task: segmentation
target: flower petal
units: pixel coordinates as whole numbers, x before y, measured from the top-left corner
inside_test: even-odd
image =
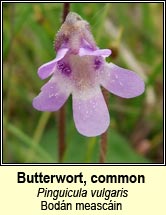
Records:
[[[38,76],[42,79],[44,79],[50,76],[54,71],[56,64],[56,62],[62,59],[66,54],[69,49],[67,48],[60,48],[62,49],[58,49],[60,50],[58,51],[55,59],[45,64],[40,67],[39,66],[38,72]]]
[[[34,108],[40,111],[56,111],[60,109],[63,105],[69,96],[70,92],[67,92],[67,90],[64,90],[59,87],[56,82],[54,76],[53,78],[41,88],[41,92],[38,96],[33,99],[33,103],[32,103]]]
[[[104,58],[109,56],[110,54],[111,56],[111,50],[107,49],[98,49],[93,51],[93,50],[85,48],[80,48],[79,51],[79,56],[91,55],[96,56],[100,56],[104,57]]]
[[[96,136],[101,134],[105,132],[108,127],[110,122],[109,113],[104,99],[100,89],[99,89],[97,93],[98,94],[92,95],[88,98],[81,97],[77,97],[73,94],[73,112],[75,124],[77,129],[81,134],[89,137],[92,136]]]
[[[131,71],[117,66],[111,63],[109,64],[107,64],[105,68],[105,77],[101,79],[101,84],[109,91],[114,94],[124,98],[130,98],[135,97],[143,93],[145,89],[145,86],[143,80],[135,73]]]

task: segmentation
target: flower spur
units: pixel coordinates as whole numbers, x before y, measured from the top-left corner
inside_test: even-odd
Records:
[[[41,89],[40,93],[33,101],[33,107],[40,111],[57,111],[62,107],[70,95],[71,93],[72,95],[73,115],[75,124],[77,129],[82,135],[89,136],[96,136],[105,132],[109,126],[110,120],[108,109],[103,96],[100,86],[102,86],[115,95],[125,98],[130,98],[138,96],[144,92],[144,82],[138,75],[131,71],[117,66],[112,63],[107,63],[104,59],[111,54],[111,51],[107,49],[99,49],[96,44],[90,30],[89,24],[76,13],[70,12],[67,16],[65,21],[57,34],[55,44],[55,49],[57,54],[55,59],[41,66],[38,70],[38,75],[42,80],[51,76],[51,78]]]

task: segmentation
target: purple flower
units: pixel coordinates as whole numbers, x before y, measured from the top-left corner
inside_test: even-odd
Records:
[[[45,79],[51,75],[51,79],[41,88],[40,94],[33,99],[33,107],[40,111],[57,111],[64,105],[70,94],[72,94],[73,110],[74,121],[77,129],[80,133],[86,136],[96,136],[105,132],[109,126],[110,120],[108,109],[102,94],[100,86],[102,86],[112,93],[124,98],[130,98],[138,96],[144,92],[144,83],[140,77],[131,71],[119,67],[111,63],[107,63],[104,59],[111,54],[111,51],[107,49],[99,49],[96,45],[90,30],[88,23],[75,13],[70,12],[57,35],[55,47],[57,54],[55,59],[41,66],[38,70],[38,74],[41,79]]]

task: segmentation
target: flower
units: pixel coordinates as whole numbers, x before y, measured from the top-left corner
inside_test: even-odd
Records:
[[[138,96],[144,92],[144,82],[138,75],[131,71],[119,67],[112,63],[107,63],[104,59],[111,54],[111,51],[107,49],[99,49],[96,44],[90,31],[89,24],[78,15],[76,13],[70,12],[57,35],[55,43],[55,49],[57,54],[55,59],[41,66],[38,70],[38,75],[42,80],[51,76],[51,78],[41,89],[40,93],[33,101],[33,107],[40,111],[57,111],[62,107],[70,95],[71,93],[72,95],[73,115],[75,124],[77,129],[82,135],[89,136],[96,136],[105,132],[109,126],[110,120],[108,109],[103,96],[100,86],[102,86],[112,93],[124,98],[130,98]]]

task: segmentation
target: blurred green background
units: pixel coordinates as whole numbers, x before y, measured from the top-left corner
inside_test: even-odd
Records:
[[[163,111],[162,107],[163,97],[163,3],[72,3],[70,10],[78,13],[90,23],[93,34],[99,47],[112,49],[113,53],[107,60],[112,62],[120,66],[133,70],[143,77],[146,83],[146,90],[144,94],[136,98],[130,99],[123,99],[110,94],[109,101],[109,108],[111,119],[111,123],[108,132],[108,141],[106,162],[111,163],[163,163]],[[44,63],[49,61],[55,57],[55,53],[53,47],[53,41],[56,33],[60,27],[62,20],[63,3],[3,3],[3,111],[4,126],[3,143],[3,163],[54,163],[58,162],[57,129],[57,113],[37,112],[32,106],[32,99],[40,92],[40,88],[46,81],[41,81],[37,75],[37,68]],[[73,122],[71,97],[66,104],[66,133],[67,147],[63,162],[70,163],[94,163],[99,162],[99,149],[100,137],[88,138],[83,136],[78,133]]]

